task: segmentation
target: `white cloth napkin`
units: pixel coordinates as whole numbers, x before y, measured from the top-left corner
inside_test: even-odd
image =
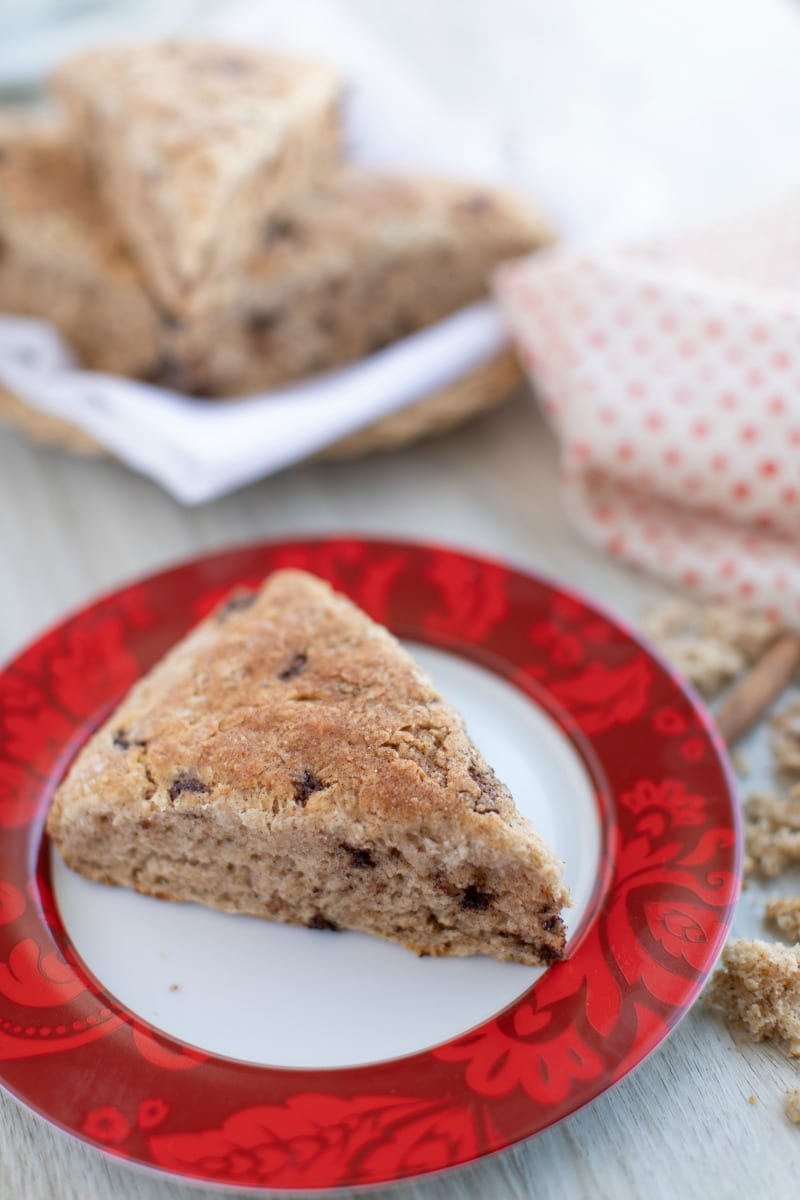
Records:
[[[609,552],[685,586],[771,612],[789,625],[800,626],[800,194],[724,226],[627,250],[553,254],[501,267],[496,284],[522,355],[561,442],[563,491],[570,513],[591,540]]]
[[[71,419],[129,465],[154,478],[184,504],[194,504],[214,498],[308,456],[349,433],[449,383],[493,355],[506,343],[505,329],[493,304],[486,302],[475,305],[348,368],[264,395],[219,403],[204,402],[130,380],[76,369],[59,338],[47,324],[23,319],[0,318],[0,382],[40,410]]]

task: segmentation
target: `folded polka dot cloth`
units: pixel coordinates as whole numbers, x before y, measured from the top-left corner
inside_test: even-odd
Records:
[[[800,201],[799,197],[715,229],[622,250],[594,252],[554,251],[502,267],[495,285],[522,360],[561,443],[563,491],[568,510],[585,535],[609,552],[685,586],[769,612],[800,628]]]

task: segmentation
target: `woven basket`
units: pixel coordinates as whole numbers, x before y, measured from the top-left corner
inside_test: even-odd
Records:
[[[319,457],[330,458],[355,457],[381,450],[397,449],[419,439],[449,430],[484,411],[498,405],[509,396],[522,377],[518,364],[511,351],[505,351],[463,377],[408,407],[346,437],[323,451]],[[49,415],[32,408],[19,398],[0,387],[0,421],[38,442],[65,450],[76,455],[99,457],[110,453],[87,433],[59,417]]]

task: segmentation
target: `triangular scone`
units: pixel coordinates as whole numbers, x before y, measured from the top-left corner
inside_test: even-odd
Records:
[[[272,215],[324,172],[339,155],[339,132],[336,110],[341,88],[338,77],[325,66],[288,59],[246,48],[198,42],[169,41],[147,45],[105,48],[84,52],[57,69],[52,80],[52,88],[67,108],[77,141],[88,156],[111,213],[157,299],[176,317],[202,312],[215,306],[217,287],[227,288],[230,277],[259,243]]]
[[[534,965],[562,958],[565,934],[560,912],[569,902],[560,863],[525,819],[465,732],[463,722],[393,637],[325,583],[301,571],[274,573],[258,593],[236,595],[178,645],[144,678],[82,751],[55,796],[47,829],[68,865],[90,878],[160,896],[322,929],[350,928],[396,941],[421,954],[484,954]]]
[[[492,271],[501,261],[535,250],[553,240],[549,230],[530,204],[502,189],[464,181],[376,174],[353,168],[335,170],[280,221],[274,221],[260,249],[249,261],[226,310],[209,319],[187,322],[170,332],[171,346],[154,381],[215,396],[252,392],[360,359],[486,296]]]
[[[462,182],[376,175],[353,169],[336,169],[279,224],[243,269],[226,310],[212,317],[172,323],[151,298],[93,188],[86,164],[71,146],[64,124],[0,110],[0,311],[51,319],[87,367],[118,374],[139,376],[168,387],[211,397],[253,392],[357,359],[484,296],[490,271],[502,259],[531,250],[548,239],[546,229],[529,207],[501,190]]]

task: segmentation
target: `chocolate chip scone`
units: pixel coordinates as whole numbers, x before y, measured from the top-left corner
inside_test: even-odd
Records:
[[[491,272],[499,262],[549,244],[551,233],[527,203],[501,189],[460,181],[380,174],[345,167],[333,173],[283,217],[263,220],[261,248],[252,256],[227,309],[213,317],[176,325],[170,336],[170,347],[155,377],[181,390],[221,396],[251,392],[358,360],[486,296]]]
[[[333,173],[325,185],[280,221],[264,219],[262,246],[246,266],[224,312],[182,321],[152,300],[95,194],[85,166],[71,148],[61,125],[0,116],[0,310],[52,320],[86,366],[107,372],[138,377],[184,392],[211,397],[231,396],[262,390],[357,359],[485,295],[488,274],[499,260],[546,243],[549,232],[526,205],[501,191],[472,184],[379,175],[349,169]]]
[[[47,830],[69,866],[92,879],[164,897],[321,929],[350,928],[398,942],[422,955],[483,955],[530,964],[549,963],[563,956],[565,935],[560,910],[570,902],[559,863],[469,739],[462,720],[390,634],[323,582],[298,570],[277,571],[257,593],[237,593],[182,641],[144,678],[81,752],[55,796]]]
[[[177,315],[197,314],[218,303],[217,288],[226,286],[257,243],[262,223],[328,170],[339,154],[338,103],[342,86],[336,74],[325,66],[286,58],[245,47],[189,41],[169,41],[150,44],[109,47],[83,52],[56,70],[51,85],[71,118],[75,138],[89,159],[116,226],[123,233],[150,289],[161,304]]]
[[[9,113],[0,113],[0,311],[51,320],[86,366],[121,374],[138,375],[148,371],[161,354],[160,321],[118,236],[111,230],[92,187],[86,167],[68,150],[63,128],[47,119],[28,119]]]

